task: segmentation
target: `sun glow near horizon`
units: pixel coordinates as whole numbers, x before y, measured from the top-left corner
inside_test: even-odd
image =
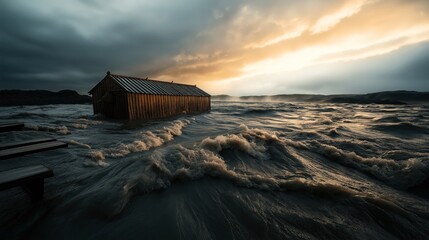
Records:
[[[429,37],[429,20],[427,13],[427,4],[422,1],[373,1],[358,0],[356,1],[346,1],[340,6],[334,5],[332,9],[326,9],[327,14],[320,14],[320,17],[312,19],[308,16],[295,17],[290,20],[287,16],[283,19],[276,14],[268,15],[266,19],[261,17],[261,12],[247,6],[221,31],[217,29],[208,30],[202,34],[230,36],[241,40],[242,44],[235,45],[230,43],[224,49],[216,48],[216,53],[211,53],[203,48],[196,56],[190,53],[176,61],[176,65],[162,75],[178,77],[182,76],[187,79],[200,79],[208,84],[214,93],[234,92],[226,87],[229,81],[235,86],[240,81],[247,86],[254,84],[263,84],[267,75],[282,73],[295,73],[299,71],[305,71],[308,67],[329,63],[354,61],[381,55],[386,55],[405,46],[428,41]],[[249,82],[248,79],[259,75],[265,77],[264,81],[254,82]],[[245,31],[252,22],[255,31],[249,33]],[[263,27],[272,27],[270,31],[265,33],[271,37],[265,37]],[[288,85],[287,79],[281,82]],[[249,19],[244,24],[243,18]],[[221,82],[222,84],[209,83],[211,82]],[[217,44],[222,47],[221,43]]]
[[[126,0],[120,3],[112,0],[90,2],[81,0],[64,4],[49,0],[41,0],[37,3],[21,0],[1,2],[0,14],[4,19],[0,36],[6,44],[0,45],[5,60],[0,66],[0,78],[8,80],[2,82],[2,88],[20,88],[75,89],[83,93],[107,70],[119,73],[198,85],[213,94],[273,94],[282,91],[311,92],[317,93],[373,91],[387,89],[429,90],[425,63],[429,60],[429,2],[425,0],[304,0],[300,1],[284,0],[280,1],[238,0],[225,1],[187,0],[176,2],[161,0],[155,2]],[[390,64],[399,58],[404,60],[396,69],[391,69]],[[355,75],[368,80],[359,86],[352,86],[357,80]],[[378,57],[380,62],[373,62]],[[342,70],[348,68],[347,74]],[[403,53],[408,56],[397,56]]]

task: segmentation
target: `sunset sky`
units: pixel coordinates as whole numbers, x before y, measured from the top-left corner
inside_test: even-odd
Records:
[[[116,73],[192,84],[196,84],[211,94],[252,95],[291,93],[362,93],[398,89],[429,91],[429,0],[273,0],[269,1],[253,0],[179,0],[175,1],[159,0],[155,1],[143,0],[66,0],[62,1],[46,0],[30,1],[26,0],[0,1],[0,89],[43,89],[55,90],[74,89],[84,94],[104,77],[106,70]]]

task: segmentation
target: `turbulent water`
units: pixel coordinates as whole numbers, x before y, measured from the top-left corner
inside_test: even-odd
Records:
[[[214,102],[210,113],[149,122],[109,120],[101,116],[92,116],[92,105],[56,105],[0,108],[0,122],[19,121],[26,124],[25,131],[0,134],[0,142],[19,141],[38,138],[53,137],[69,143],[69,147],[25,156],[0,162],[0,170],[30,165],[41,164],[53,169],[54,176],[45,180],[45,193],[43,202],[33,203],[19,187],[0,192],[0,235],[2,239],[327,239],[426,239],[429,234],[429,105],[374,105],[297,103]]]

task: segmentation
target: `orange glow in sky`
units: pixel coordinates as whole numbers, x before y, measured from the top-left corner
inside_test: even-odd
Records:
[[[228,84],[240,82],[248,86],[257,82],[249,83],[246,79],[264,74],[265,82],[267,75],[276,73],[293,74],[300,71],[305,71],[309,67],[322,64],[358,60],[388,54],[405,46],[422,42],[429,40],[429,5],[427,1],[363,0],[349,0],[347,1],[329,1],[318,8],[314,6],[310,7],[292,6],[283,8],[262,10],[258,8],[246,5],[241,8],[237,15],[212,29],[205,29],[194,37],[205,43],[175,56],[175,64],[169,68],[161,72],[160,78],[167,79],[199,79],[199,83],[211,89],[213,93],[229,92]],[[213,13],[220,21],[225,14],[220,9]],[[299,8],[299,10],[293,11],[293,8]],[[289,81],[284,79],[285,84]]]
[[[75,89],[85,94],[100,78],[108,70],[115,73],[197,85],[211,94],[252,95],[266,95],[288,93],[362,93],[391,90],[408,90],[429,91],[429,68],[429,0],[239,0],[217,1],[210,0],[152,1],[122,0],[91,0],[67,1],[41,0],[37,1],[16,0],[0,2],[0,16],[8,21],[0,21],[0,49],[2,60],[0,67],[0,89],[24,88],[28,89],[43,88],[52,90]]]

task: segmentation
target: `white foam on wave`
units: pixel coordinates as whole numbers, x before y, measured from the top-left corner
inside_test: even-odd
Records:
[[[396,160],[377,157],[372,157],[368,158],[360,156],[354,152],[348,152],[331,145],[327,145],[313,140],[311,146],[311,151],[317,152],[323,155],[329,159],[354,168],[370,174],[390,185],[400,188],[407,188],[419,183],[425,179],[429,170],[429,157],[411,158],[404,160]]]
[[[224,159],[215,152],[204,148],[192,149],[186,148],[180,145],[176,145],[171,147],[168,151],[157,151],[152,155],[149,163],[140,174],[131,179],[124,185],[123,190],[124,195],[128,198],[133,194],[140,194],[149,192],[160,189],[168,188],[175,181],[181,181],[198,180],[205,176],[217,177],[232,182],[237,185],[242,187],[270,191],[305,191],[325,195],[338,195],[357,196],[362,193],[356,191],[333,183],[317,182],[311,179],[300,176],[286,178],[272,176],[261,173],[247,173],[239,172],[229,168]]]
[[[41,131],[54,132],[61,135],[65,135],[70,134],[70,133],[69,129],[65,126],[53,126],[43,125],[29,124],[25,124],[25,127],[32,130],[37,131]]]
[[[385,201],[390,202],[384,199],[380,200],[369,194],[343,185],[335,181],[321,181],[306,175],[289,173],[286,178],[282,175],[271,175],[265,172],[251,172],[231,169],[219,153],[224,149],[236,149],[244,152],[252,156],[263,156],[265,149],[262,144],[257,145],[254,141],[274,141],[285,142],[283,138],[279,137],[276,133],[259,129],[251,129],[243,125],[239,134],[220,135],[212,138],[206,138],[192,148],[188,148],[179,144],[155,150],[149,157],[136,162],[128,168],[124,168],[123,173],[119,173],[121,179],[108,183],[113,186],[121,186],[112,201],[109,201],[102,212],[108,212],[111,217],[122,211],[131,197],[136,194],[144,194],[169,187],[177,181],[191,181],[200,179],[206,176],[218,178],[231,182],[240,187],[269,191],[278,191],[283,192],[294,191],[302,191],[321,196],[334,197],[359,197],[383,205]],[[136,152],[145,149],[149,146],[155,146],[170,138],[163,138],[158,134],[150,133],[151,140],[145,140],[138,144],[134,142],[130,146],[136,147]],[[91,151],[94,166],[103,166],[106,157],[103,151]],[[360,158],[355,154],[347,154],[339,152],[334,149],[325,148],[340,158],[348,157],[353,159]],[[294,144],[299,147],[307,147],[303,144]],[[380,161],[380,164],[391,164]]]
[[[405,160],[413,158],[421,158],[426,156],[428,155],[423,153],[417,152],[412,152],[405,150],[391,150],[382,154],[383,159],[384,158],[388,158],[396,160]]]
[[[245,125],[241,123],[240,128],[241,129],[243,134],[247,134],[262,140],[269,140],[281,142],[294,147],[301,149],[308,149],[308,148],[304,143],[293,141],[289,139],[282,137],[281,138],[279,133],[275,131],[264,130],[256,128],[249,128]]]
[[[68,143],[68,144],[77,146],[89,149],[91,149],[91,146],[87,144],[79,142],[75,140],[61,140],[64,142]]]
[[[102,121],[91,120],[89,119],[84,118],[80,118],[74,123],[68,124],[69,127],[77,129],[87,129],[89,126],[94,125],[98,125],[102,124]]]
[[[240,150],[252,156],[262,158],[266,148],[262,145],[258,145],[254,142],[250,142],[240,134],[239,135],[231,134],[226,135],[221,135],[214,138],[207,138],[202,141],[200,145],[202,148],[207,149],[214,152],[219,152],[226,149],[235,149]]]
[[[149,158],[135,164],[121,173],[118,172],[119,179],[115,179],[109,180],[102,185],[102,189],[97,189],[97,194],[93,194],[92,189],[73,198],[74,202],[89,198],[89,211],[94,211],[103,216],[113,217],[122,212],[131,197],[137,194],[144,194],[159,190],[168,188],[177,181],[191,181],[200,179],[206,176],[209,176],[228,181],[240,187],[269,191],[292,192],[301,191],[321,196],[332,197],[356,197],[371,201],[384,206],[385,201],[390,204],[395,204],[385,200],[377,200],[377,198],[370,195],[338,184],[334,182],[324,182],[316,181],[309,177],[298,175],[294,176],[293,174],[285,178],[281,176],[273,176],[263,173],[256,173],[242,172],[229,168],[225,160],[214,151],[198,147],[191,149],[178,144],[154,151]],[[105,157],[102,151],[92,151],[90,156],[94,159],[92,163],[87,163],[87,166],[105,166]],[[108,192],[108,197],[101,199],[99,192]]]
[[[70,127],[77,129],[84,129],[88,128],[88,125],[87,124],[77,123],[72,123],[74,124],[69,124]]]
[[[188,120],[175,120],[172,124],[161,129],[156,131],[148,131],[142,132],[138,134],[138,139],[130,143],[122,143],[118,146],[113,148],[108,149],[100,150],[103,154],[105,156],[116,158],[120,158],[125,156],[131,153],[140,152],[146,151],[153,148],[161,146],[165,143],[173,140],[175,136],[180,136],[182,133],[182,129],[187,126],[191,122]]]
[[[76,120],[78,121],[78,123],[89,125],[99,125],[103,123],[102,121],[95,120],[84,118],[80,118]],[[92,115],[91,117],[93,117]]]
[[[259,159],[266,159],[267,157],[265,153],[266,149],[263,143],[265,141],[274,141],[286,144],[296,148],[303,149],[308,149],[304,143],[293,141],[283,137],[279,137],[278,133],[274,131],[265,130],[256,128],[250,128],[243,124],[241,124],[240,127],[241,132],[237,134],[220,135],[213,138],[207,138],[202,141],[200,145],[201,148],[212,151],[219,154],[222,150],[231,149],[239,150],[250,155]],[[254,140],[262,140],[261,143]]]
[[[91,158],[92,162],[84,162],[84,166],[98,166],[105,167],[109,166],[109,163],[105,162],[105,156],[103,152],[98,150],[94,150],[90,152],[89,151],[88,156]]]
[[[90,152],[89,153],[89,157],[90,155],[91,159],[99,161],[97,160],[105,160],[105,156],[103,152],[98,150],[94,150]]]

